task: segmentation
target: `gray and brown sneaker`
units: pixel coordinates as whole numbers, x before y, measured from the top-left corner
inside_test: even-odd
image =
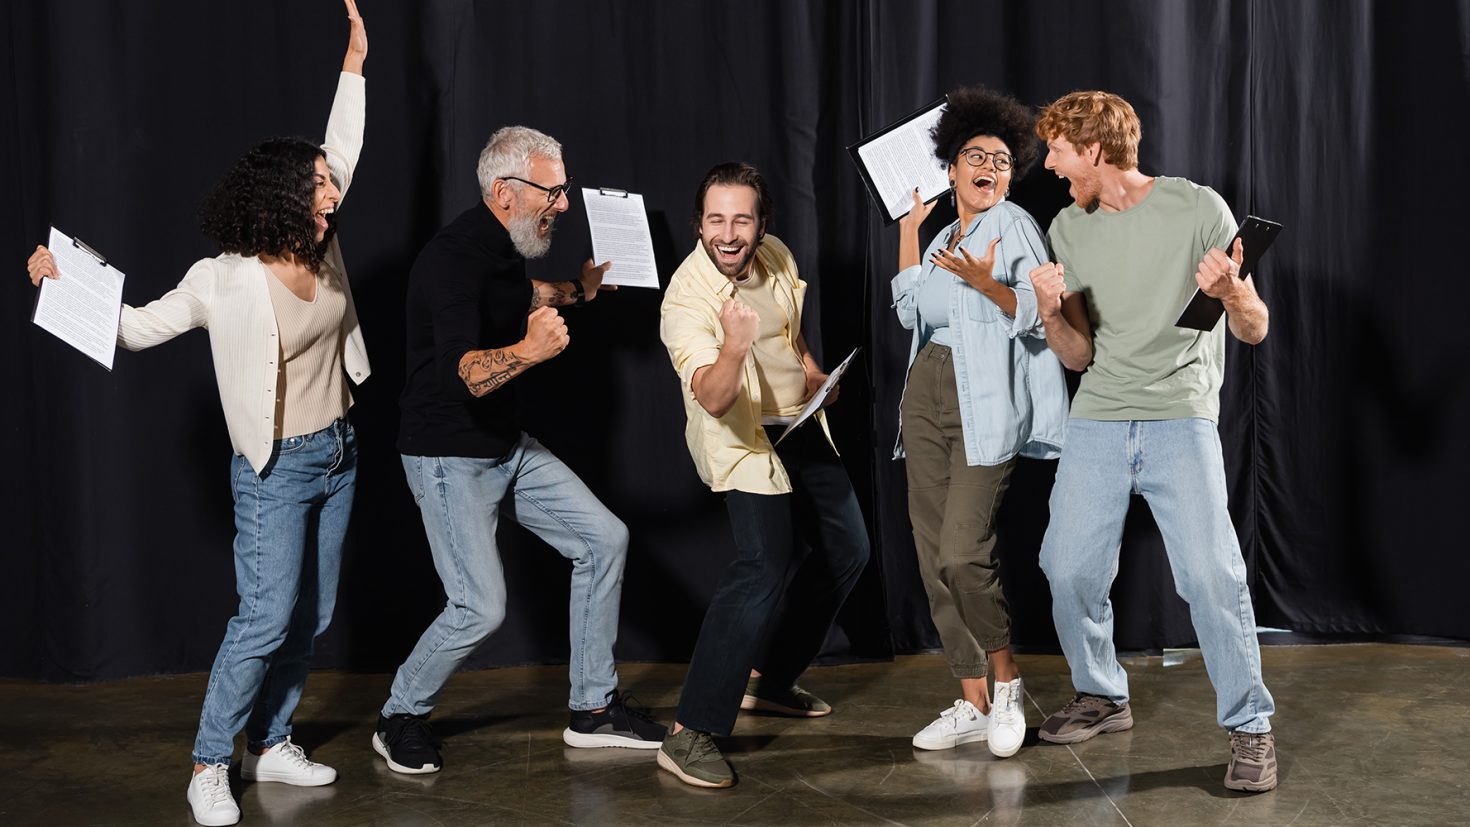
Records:
[[[1099,734],[1132,729],[1133,721],[1128,703],[1118,704],[1100,696],[1079,694],[1058,712],[1048,717],[1040,726],[1038,734],[1041,739],[1052,743],[1071,744],[1088,740]]]
[[[820,698],[794,684],[784,689],[779,689],[758,677],[750,677],[739,709],[750,711],[754,710],[795,717],[823,717],[832,713],[832,707]]]
[[[1273,733],[1252,733],[1235,730],[1230,733],[1232,757],[1228,766],[1224,784],[1229,789],[1248,792],[1265,792],[1277,787],[1277,760]]]
[[[684,782],[693,786],[709,788],[728,788],[735,783],[733,771],[716,746],[710,734],[686,728],[678,732],[665,734],[657,756],[658,765]]]

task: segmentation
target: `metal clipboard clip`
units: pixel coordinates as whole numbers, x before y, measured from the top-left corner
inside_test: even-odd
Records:
[[[110,264],[103,255],[92,247],[76,238],[72,238],[71,242],[74,247],[90,255],[98,261],[101,266],[106,267]]]
[[[599,194],[605,196],[627,198],[629,194],[626,190],[614,188],[608,188],[600,187],[598,190]]]

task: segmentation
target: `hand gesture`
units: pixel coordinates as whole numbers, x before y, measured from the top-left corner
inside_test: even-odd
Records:
[[[982,289],[991,281],[995,258],[995,250],[1000,240],[998,236],[989,243],[985,256],[976,259],[962,246],[958,246],[958,255],[942,247],[936,251],[932,259],[934,265],[959,277],[976,289]]]
[[[357,8],[355,0],[344,0],[350,25],[349,39],[346,54],[343,65],[343,71],[361,75],[368,48],[368,42],[364,22]]]
[[[599,291],[615,291],[619,288],[615,285],[602,285],[603,280],[607,271],[611,266],[612,262],[608,261],[595,266],[593,260],[589,258],[581,267],[581,276],[580,281],[583,287],[584,301],[589,302],[593,300]]]
[[[1054,319],[1061,313],[1061,296],[1065,290],[1064,267],[1059,263],[1048,262],[1030,271],[1029,276],[1037,302],[1038,312],[1043,319]]]
[[[1237,238],[1228,257],[1222,250],[1212,248],[1206,254],[1195,275],[1196,281],[1202,292],[1214,298],[1223,300],[1242,288],[1241,282],[1238,277],[1243,258],[1242,241]]]
[[[719,320],[724,333],[724,346],[747,352],[758,334],[759,318],[755,310],[733,298],[725,301],[721,308]]]
[[[535,365],[546,361],[562,352],[569,345],[569,336],[565,322],[554,308],[544,305],[531,312],[527,318],[527,332],[520,344],[519,348],[524,357]]]
[[[58,279],[59,275],[54,258],[46,247],[38,245],[35,251],[29,258],[27,264],[28,276],[33,285],[39,287],[43,277],[47,278]]]
[[[937,202],[924,203],[920,197],[918,186],[912,192],[913,205],[910,211],[898,220],[901,233],[912,232],[916,234],[923,223],[932,212]]]

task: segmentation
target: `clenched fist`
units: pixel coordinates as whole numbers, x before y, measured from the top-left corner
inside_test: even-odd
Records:
[[[725,301],[720,312],[720,324],[724,332],[724,347],[747,351],[753,343],[758,332],[759,318],[754,309],[732,298]]]
[[[1061,309],[1061,296],[1065,290],[1064,267],[1059,263],[1047,262],[1029,272],[1029,276],[1036,298],[1039,315],[1044,319],[1053,319],[1060,315]]]
[[[527,318],[527,333],[517,348],[526,359],[538,364],[546,361],[563,351],[569,345],[569,336],[565,322],[553,307],[543,306],[531,312]]]

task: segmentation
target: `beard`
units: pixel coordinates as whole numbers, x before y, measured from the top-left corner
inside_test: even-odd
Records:
[[[700,243],[711,262],[721,274],[728,278],[732,279],[748,271],[749,266],[759,244],[759,240],[753,245],[744,245],[744,253],[734,264],[728,265],[722,263],[717,252],[713,249],[713,245],[701,236]]]
[[[527,259],[535,259],[545,256],[549,251],[555,219],[554,215],[543,215],[530,211],[513,211],[507,220],[507,231],[518,254]],[[544,234],[540,231],[540,225],[543,219],[547,222]]]

